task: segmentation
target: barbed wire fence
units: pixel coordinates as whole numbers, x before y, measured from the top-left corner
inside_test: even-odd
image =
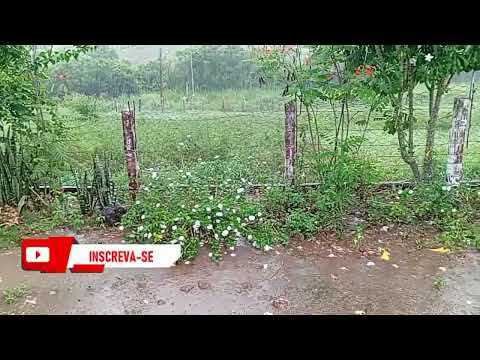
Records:
[[[167,166],[176,167],[186,166],[197,161],[207,161],[219,156],[218,160],[227,163],[241,163],[258,182],[277,183],[282,181],[284,170],[284,119],[283,98],[260,99],[250,104],[243,100],[227,108],[224,102],[215,104],[216,110],[212,109],[212,103],[192,103],[184,108],[160,111],[161,101],[143,99],[141,109],[137,114],[138,148],[139,159],[142,169]],[[371,161],[385,174],[385,180],[402,181],[411,179],[411,172],[407,164],[402,160],[396,136],[388,134],[383,127],[385,120],[380,117],[367,126],[359,125],[354,121],[349,130],[352,137],[362,135],[364,139],[358,154]],[[98,140],[112,155],[112,167],[119,171],[125,168],[120,116],[118,101],[112,101],[111,109],[112,115],[111,131],[102,134]],[[445,98],[436,127],[437,137],[434,149],[434,159],[438,166],[445,168],[449,142],[449,133],[453,111],[453,97],[462,93],[451,95]],[[480,126],[474,112],[470,124],[468,145],[464,152],[465,178],[472,181],[480,176]],[[331,107],[325,104],[316,106],[319,130],[323,140],[335,135],[335,130]],[[315,170],[309,160],[298,163],[296,171],[296,181],[300,184],[315,182]],[[420,120],[415,127],[415,152],[420,168],[422,165],[426,129],[426,125]],[[416,114],[419,119],[428,117],[428,93],[416,94]],[[299,140],[299,156],[307,159],[311,152],[311,147],[319,146],[304,133],[304,138]],[[92,151],[73,146],[70,155],[76,159],[89,160],[92,155]],[[299,133],[308,131],[306,115],[302,113],[298,118]],[[359,118],[366,115],[369,109],[359,104],[353,104],[354,111]],[[322,148],[328,152],[328,146]]]

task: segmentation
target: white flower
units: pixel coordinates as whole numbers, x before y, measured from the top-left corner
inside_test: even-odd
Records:
[[[248,217],[248,220],[253,221],[255,220],[255,216],[251,215]]]
[[[211,219],[211,216],[207,216],[208,219]]]
[[[409,194],[413,194],[413,190],[409,190],[408,192]]]
[[[403,192],[403,190],[398,190],[398,194],[401,195]]]
[[[194,224],[194,228],[199,228],[200,226],[200,221],[198,220],[196,220]]]
[[[190,177],[191,176],[191,172],[186,172],[186,175]]]
[[[232,229],[231,225],[230,227],[229,225],[227,228],[228,231],[231,231]]]
[[[457,211],[457,209],[453,208],[452,211],[452,213],[456,213]]]
[[[166,229],[166,225],[162,224],[160,226],[162,229]]]
[[[172,228],[173,231],[177,230],[177,226],[175,225],[173,225]]]
[[[125,230],[124,229],[124,226],[120,226],[119,229],[121,231]]]
[[[144,220],[146,216],[144,214],[143,216],[142,214],[141,219]]]
[[[158,173],[157,172],[153,172],[152,174],[152,178],[155,179],[158,175]]]
[[[238,223],[241,223],[241,218],[238,217],[236,218]]]
[[[217,155],[213,158],[216,159],[217,159],[221,156]]]
[[[165,230],[161,230],[161,234],[164,234],[165,232]]]
[[[417,59],[416,58],[412,58],[410,59],[409,60],[410,64],[414,66],[416,66]]]
[[[147,237],[149,240],[152,236],[151,232],[150,234],[149,232]]]
[[[264,247],[264,251],[269,251],[273,248],[268,245],[265,245]]]
[[[185,240],[184,236],[179,236],[178,240],[180,241],[184,241]]]
[[[139,205],[140,203],[140,201],[136,201],[136,203],[134,204]]]
[[[217,212],[215,215],[218,217],[222,217],[223,215],[223,213],[221,212]]]
[[[247,239],[250,240],[254,239],[253,238],[253,236],[252,235],[248,235]]]
[[[148,237],[148,233],[145,233],[144,236],[144,238],[147,238]]]
[[[239,194],[244,192],[244,188],[240,188],[238,189],[237,190],[238,195]]]
[[[141,231],[145,228],[143,226],[139,226],[137,229],[139,231]]]
[[[210,230],[214,229],[213,228],[213,226],[214,225],[211,224],[207,225],[207,229]]]
[[[220,223],[220,219],[216,219],[216,223]]]
[[[215,233],[214,235],[215,239],[218,239],[219,237],[219,235]]]
[[[223,208],[223,204],[218,204],[218,207],[221,211]]]
[[[235,214],[236,213],[236,209],[232,209],[232,213]]]
[[[160,203],[157,203],[156,206],[158,209],[160,207]]]
[[[180,142],[179,145],[182,146],[185,144],[182,142]]]
[[[213,200],[215,198],[212,196],[213,195],[209,196],[209,200]]]
[[[263,213],[259,212],[256,214],[260,217],[263,215],[261,214]]]
[[[235,249],[234,246],[230,246],[232,247],[229,247],[229,250],[233,251]]]
[[[211,212],[211,208],[209,207],[207,207],[206,210],[207,212]]]
[[[240,195],[236,195],[235,199],[238,200],[240,199]]]
[[[226,237],[229,233],[229,231],[228,230],[224,230],[222,233],[222,236]]]
[[[185,261],[185,264],[188,265],[190,264],[190,261]]]
[[[431,60],[435,57],[429,53],[426,55],[425,56],[425,61],[430,62],[431,62]]]
[[[214,256],[213,255],[211,252],[207,255],[210,257]]]

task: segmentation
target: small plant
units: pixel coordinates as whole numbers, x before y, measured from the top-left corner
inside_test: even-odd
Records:
[[[363,224],[358,224],[355,229],[355,236],[353,239],[353,244],[355,249],[359,249],[363,243],[365,234],[365,229]]]
[[[17,303],[18,301],[30,293],[30,289],[25,285],[24,286],[23,284],[16,287],[9,289],[7,289],[3,290],[3,299],[5,303],[5,304],[10,305]]]
[[[435,279],[433,283],[433,286],[435,290],[439,291],[445,287],[446,286],[446,282],[443,278],[439,277],[440,278]]]

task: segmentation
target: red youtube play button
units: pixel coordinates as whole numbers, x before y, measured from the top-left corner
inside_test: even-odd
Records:
[[[26,248],[26,261],[29,262],[49,262],[50,260],[50,249],[47,247],[30,247]]]

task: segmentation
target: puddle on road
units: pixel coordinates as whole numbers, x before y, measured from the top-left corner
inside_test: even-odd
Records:
[[[0,290],[10,289],[22,283],[29,287],[30,293],[13,305],[7,305],[0,299],[0,313],[53,314],[263,314],[267,312],[275,314],[352,314],[356,311],[364,311],[368,314],[400,314],[457,313],[480,314],[480,257],[478,252],[468,254],[461,260],[425,250],[412,250],[399,243],[389,243],[392,261],[383,261],[373,255],[362,257],[358,253],[336,250],[324,244],[303,243],[301,251],[293,243],[288,250],[280,246],[266,254],[243,244],[235,249],[236,257],[227,256],[220,264],[211,263],[206,248],[201,249],[200,256],[188,265],[181,264],[169,269],[108,269],[102,274],[46,274],[22,271],[20,264],[20,253],[18,249],[0,253]],[[121,235],[110,230],[81,233],[77,238],[80,243],[121,242]],[[438,291],[432,284],[437,277],[445,277],[445,287]],[[375,266],[365,266],[369,260],[373,260]],[[446,267],[446,272],[440,271],[439,267]],[[336,257],[327,257],[332,251]]]

